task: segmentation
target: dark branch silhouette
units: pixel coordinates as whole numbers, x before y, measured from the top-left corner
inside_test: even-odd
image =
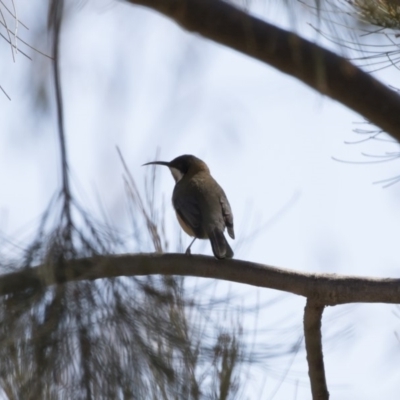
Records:
[[[363,116],[369,121],[382,129],[400,141],[400,96],[392,90],[355,66],[345,59],[293,33],[277,27],[252,16],[221,0],[125,0],[130,3],[149,7],[173,19],[186,30],[200,34],[205,37],[248,55],[266,63],[285,73],[295,77],[319,92],[340,102]]]
[[[218,260],[213,257],[198,255],[171,254],[148,254],[106,255],[65,261],[64,275],[61,283],[68,282],[128,276],[166,275],[193,276],[207,278],[212,278],[279,290],[303,296],[324,305],[334,305],[358,302],[377,303],[400,303],[400,279],[384,279],[298,272],[240,260]],[[60,283],[54,275],[52,265],[44,265],[0,276],[0,295],[3,295]]]
[[[322,346],[321,322],[324,306],[308,299],[305,307],[304,318],[304,326],[305,344],[309,369],[309,374],[311,385],[313,400],[329,400],[329,394],[326,382]]]

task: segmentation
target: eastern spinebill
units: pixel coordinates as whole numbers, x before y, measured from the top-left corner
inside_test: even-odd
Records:
[[[173,191],[172,202],[180,225],[185,232],[194,238],[187,249],[185,254],[190,254],[190,249],[196,238],[210,240],[213,252],[216,258],[220,259],[227,258],[232,258],[234,254],[223,233],[226,227],[229,235],[233,240],[235,237],[234,232],[233,217],[230,205],[224,191],[211,175],[208,166],[200,159],[192,155],[182,155],[169,162],[159,161],[150,162],[143,165],[152,165],[152,164],[168,166],[176,183]]]

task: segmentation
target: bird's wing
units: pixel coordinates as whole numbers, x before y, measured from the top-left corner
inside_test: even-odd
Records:
[[[185,198],[178,197],[173,199],[173,204],[176,211],[179,216],[183,221],[186,224],[193,230],[197,237],[202,235],[199,231],[201,228],[201,213],[200,208],[197,201],[194,197],[185,196]]]
[[[233,216],[229,202],[225,194],[220,198],[220,200],[223,217],[229,235],[233,240],[235,237],[234,231]]]

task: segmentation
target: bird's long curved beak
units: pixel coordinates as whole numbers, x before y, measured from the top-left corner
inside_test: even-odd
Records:
[[[158,165],[169,166],[170,164],[169,162],[159,161],[155,161],[153,162],[149,162],[142,165],[142,166],[153,165]]]

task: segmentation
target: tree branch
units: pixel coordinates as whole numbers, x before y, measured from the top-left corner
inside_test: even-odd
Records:
[[[400,96],[366,73],[338,55],[298,36],[254,17],[221,0],[125,0],[130,3],[149,7],[173,19],[186,30],[196,32],[205,37],[248,55],[266,63],[285,73],[295,77],[316,90],[340,102],[363,116],[371,122],[400,141]]]
[[[328,400],[329,394],[326,386],[321,339],[321,319],[324,306],[356,302],[400,303],[400,279],[379,279],[321,274],[302,273],[234,259],[226,260],[218,260],[213,257],[198,255],[189,256],[182,254],[157,254],[108,255],[64,261],[61,278],[56,265],[43,265],[6,274],[0,276],[0,295],[14,294],[21,291],[35,290],[56,284],[78,281],[127,276],[140,276],[153,274],[191,276],[224,280],[284,291],[307,297],[304,318],[304,330],[311,388],[314,400]]]
[[[314,302],[308,299],[305,307],[304,318],[304,328],[305,342],[311,387],[312,395],[313,400],[329,400],[329,394],[326,382],[324,365],[322,348],[321,327],[321,322],[324,306]]]
[[[303,273],[240,260],[218,260],[210,256],[175,254],[131,254],[115,256],[108,255],[65,261],[64,274],[60,283],[60,278],[55,276],[53,267],[45,265],[18,271],[0,276],[0,295],[10,294],[25,290],[30,290],[65,282],[111,278],[122,276],[165,275],[172,275],[189,276],[218,279],[284,291],[306,297],[320,304],[331,305],[359,302],[400,303],[400,279],[381,279],[323,274]]]

